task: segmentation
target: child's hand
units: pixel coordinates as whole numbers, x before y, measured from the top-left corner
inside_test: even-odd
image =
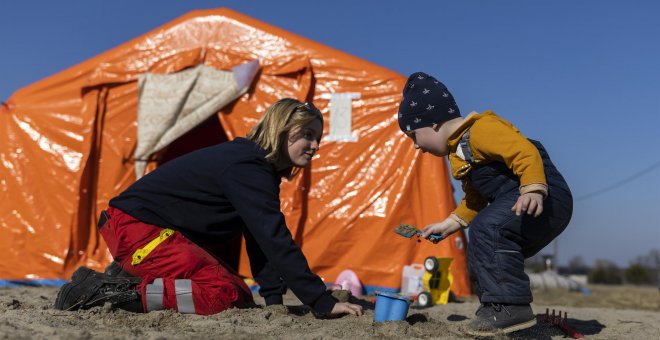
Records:
[[[351,314],[357,316],[363,315],[363,308],[359,305],[346,302],[337,302],[331,311],[328,316],[332,318],[332,317],[336,317],[340,316],[344,314]]]
[[[428,238],[431,234],[442,235],[444,239],[461,228],[461,225],[455,220],[451,218],[447,218],[441,222],[431,224],[425,227],[422,231],[422,238]]]
[[[520,216],[522,212],[524,214],[525,212],[529,215],[536,217],[540,216],[543,210],[543,196],[541,193],[533,192],[529,192],[520,196],[515,205],[510,210],[515,211],[516,215]]]

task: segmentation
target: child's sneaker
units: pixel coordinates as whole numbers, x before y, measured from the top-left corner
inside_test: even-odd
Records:
[[[481,305],[477,312],[477,318],[469,323],[464,330],[465,333],[474,336],[493,336],[499,334],[504,334],[532,327],[536,324],[536,319],[529,304],[525,305],[508,305],[493,303]]]
[[[480,305],[478,308],[475,313],[475,316],[480,317],[487,317],[491,316],[493,312],[491,307],[489,303],[480,303]]]

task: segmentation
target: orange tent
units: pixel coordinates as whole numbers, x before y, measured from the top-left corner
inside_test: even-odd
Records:
[[[445,217],[455,206],[445,161],[419,153],[398,129],[396,114],[401,91],[406,79],[402,75],[227,9],[192,12],[146,34],[73,67],[17,91],[0,109],[0,253],[0,280],[66,279],[78,266],[85,265],[97,269],[103,268],[112,259],[96,230],[98,214],[111,199],[134,181],[138,95],[138,78],[144,73],[173,74],[201,64],[224,71],[253,60],[259,60],[260,68],[246,93],[158,153],[147,166],[150,170],[167,159],[200,147],[245,135],[270,104],[283,97],[291,97],[314,102],[325,115],[331,115],[333,94],[350,94],[349,117],[352,139],[329,138],[332,119],[327,119],[319,157],[292,182],[284,182],[281,189],[282,204],[290,230],[306,255],[312,270],[331,283],[343,269],[353,269],[367,287],[399,288],[403,265],[422,262],[429,255],[453,257],[453,292],[460,296],[470,294],[465,255],[465,234],[458,233],[438,245],[404,239],[391,231],[402,222],[422,226]],[[249,276],[249,269],[243,255],[240,262],[240,273]]]

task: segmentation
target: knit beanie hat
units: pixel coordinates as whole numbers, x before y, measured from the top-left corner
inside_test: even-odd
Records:
[[[435,122],[439,124],[460,116],[460,111],[447,87],[433,77],[423,72],[417,72],[410,75],[403,90],[403,98],[400,104],[398,116],[398,122],[401,130],[405,132],[414,130],[420,128],[432,126]]]

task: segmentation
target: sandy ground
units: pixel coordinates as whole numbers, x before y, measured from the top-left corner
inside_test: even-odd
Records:
[[[316,319],[293,295],[286,295],[284,306],[248,309],[233,309],[211,316],[186,315],[165,311],[137,314],[111,309],[109,305],[85,311],[67,312],[56,310],[52,307],[58,289],[50,287],[0,288],[0,339],[198,339],[398,339],[402,338],[467,339],[460,331],[461,326],[470,320],[478,305],[473,297],[456,302],[424,309],[410,309],[406,321],[373,323],[373,310],[369,310],[361,317],[348,316],[330,320]],[[568,323],[588,338],[601,339],[660,339],[660,293],[657,288],[620,287],[591,287],[592,295],[553,291],[536,292],[533,307],[540,323],[531,329],[495,338],[500,339],[561,339],[565,336],[558,328],[542,323],[542,316],[547,308],[568,312]],[[363,297],[364,301],[370,301],[370,297]],[[257,302],[264,301],[257,297]]]

